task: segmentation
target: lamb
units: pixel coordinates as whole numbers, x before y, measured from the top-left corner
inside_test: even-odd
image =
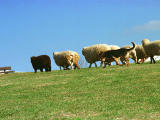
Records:
[[[73,51],[65,51],[61,52],[55,52],[53,53],[53,57],[57,66],[60,66],[60,71],[62,66],[64,69],[65,70],[66,69],[70,69],[68,68],[70,65],[72,70],[74,65],[74,69],[78,68],[79,69],[78,63],[79,57],[78,53]]]
[[[160,40],[156,40],[152,42],[151,43],[149,39],[143,39],[142,41],[142,45],[147,56],[150,57],[151,61],[150,63],[151,65],[153,60],[153,63],[156,63],[156,60],[155,62],[154,57],[155,55],[159,56],[160,54]]]
[[[93,45],[91,46],[85,47],[82,49],[82,53],[88,63],[90,63],[89,67],[90,69],[92,65],[94,62],[96,68],[97,66],[96,62],[99,61],[101,61],[100,67],[101,66],[104,64],[105,59],[101,59],[100,57],[100,53],[105,52],[112,49],[119,49],[119,47],[118,46],[103,44],[95,44],[97,45]],[[112,63],[107,63],[110,64]]]
[[[99,58],[99,54],[102,52],[104,52],[111,49],[110,48],[108,45],[104,44],[95,44],[97,45],[93,45],[91,46],[85,47],[82,49],[82,53],[88,63],[90,63],[89,67],[90,69],[93,63],[95,64],[95,67],[97,67],[97,66],[96,62],[99,61],[101,61],[100,56]],[[101,63],[102,66],[102,61]]]

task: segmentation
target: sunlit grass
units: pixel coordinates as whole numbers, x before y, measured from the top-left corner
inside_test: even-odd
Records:
[[[83,119],[90,120],[119,120],[129,119],[152,120],[160,120],[160,64],[158,63],[156,64],[142,64],[138,65],[132,64],[128,67],[124,66],[120,67],[118,66],[114,66],[103,68],[92,68],[90,69],[86,68],[78,70],[62,71],[54,71],[46,73],[17,73],[5,75],[0,75],[0,119],[5,120],[85,120]]]

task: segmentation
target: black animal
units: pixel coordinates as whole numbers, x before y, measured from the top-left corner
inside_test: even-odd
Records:
[[[118,63],[118,58],[123,58],[126,62],[127,67],[129,64],[129,56],[127,56],[127,53],[135,48],[135,46],[136,46],[134,42],[130,42],[133,44],[133,47],[129,49],[125,48],[121,48],[116,50],[112,50],[105,52],[100,55],[102,58],[105,58],[105,67],[107,62],[108,64],[109,62],[114,60],[115,61],[117,65],[121,65]]]
[[[51,61],[49,56],[47,55],[41,55],[39,56],[35,57],[37,56],[32,56],[31,58],[31,62],[34,70],[35,72],[36,73],[39,68],[42,73],[44,68],[46,72],[51,71]]]

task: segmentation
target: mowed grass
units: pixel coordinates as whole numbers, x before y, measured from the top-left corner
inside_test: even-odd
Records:
[[[138,120],[160,120],[160,63],[156,64],[143,64],[137,65],[133,64],[128,67],[124,66],[114,66],[103,68],[92,68],[90,69],[86,68],[78,70],[60,71],[54,71],[47,73],[17,73],[4,75],[0,75],[0,120],[131,120],[129,119]]]

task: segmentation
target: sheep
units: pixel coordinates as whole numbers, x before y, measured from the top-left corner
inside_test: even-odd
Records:
[[[131,51],[130,50],[129,56],[132,60],[133,59],[136,64],[140,64],[141,61],[142,62],[143,62],[148,58],[146,54],[142,45],[136,45],[135,49]],[[123,48],[130,48],[130,46],[123,46]],[[125,64],[122,59],[121,58],[121,62],[124,64]],[[138,61],[140,60],[140,62]]]
[[[152,42],[151,43],[149,39],[143,39],[142,41],[142,45],[147,56],[150,57],[151,61],[150,62],[151,65],[153,60],[154,65],[156,62],[154,59],[155,54],[156,55],[159,56],[160,54],[160,40],[156,40]]]
[[[104,52],[111,49],[110,48],[108,45],[104,44],[95,44],[97,45],[93,45],[91,46],[85,47],[82,49],[82,53],[88,63],[90,63],[89,67],[90,69],[93,63],[95,64],[95,67],[97,67],[97,66],[96,62],[99,61],[101,61],[99,54],[102,52]],[[101,62],[101,67],[103,63],[104,62]]]
[[[143,63],[148,57],[146,54],[142,45],[137,45],[135,49],[137,57],[137,63],[141,63],[139,62],[139,58]]]
[[[74,65],[74,69],[78,68],[79,69],[78,63],[79,57],[78,53],[73,51],[65,51],[61,52],[55,52],[53,53],[53,57],[57,66],[60,66],[60,71],[62,66],[64,69],[65,70],[66,69],[70,69],[68,68],[70,65],[72,70]]]
[[[39,56],[33,56],[29,59],[31,59],[31,63],[35,73],[37,73],[37,71],[39,68],[42,73],[44,68],[46,72],[51,71],[51,61],[49,56],[47,55],[41,55]]]
[[[123,59],[126,63],[127,67],[129,64],[129,55],[128,55],[131,50],[135,49],[136,44],[133,42],[132,41],[133,47],[129,48],[130,49],[126,48],[122,48],[114,50],[110,50],[103,53],[104,52],[100,53],[101,58],[105,58],[105,62],[104,69],[106,67],[106,63],[111,62],[114,60],[116,63],[116,65],[120,65],[118,62],[119,58],[123,58]]]
[[[85,47],[82,49],[82,53],[88,63],[90,63],[89,67],[90,69],[92,65],[94,62],[96,68],[97,66],[96,62],[99,61],[101,61],[100,67],[104,64],[105,60],[106,59],[102,59],[101,60],[100,53],[108,51],[109,50],[113,50],[118,49],[121,47],[114,45],[100,44],[95,44],[97,45],[93,45],[91,46]],[[107,63],[110,65],[111,65],[111,62]]]

